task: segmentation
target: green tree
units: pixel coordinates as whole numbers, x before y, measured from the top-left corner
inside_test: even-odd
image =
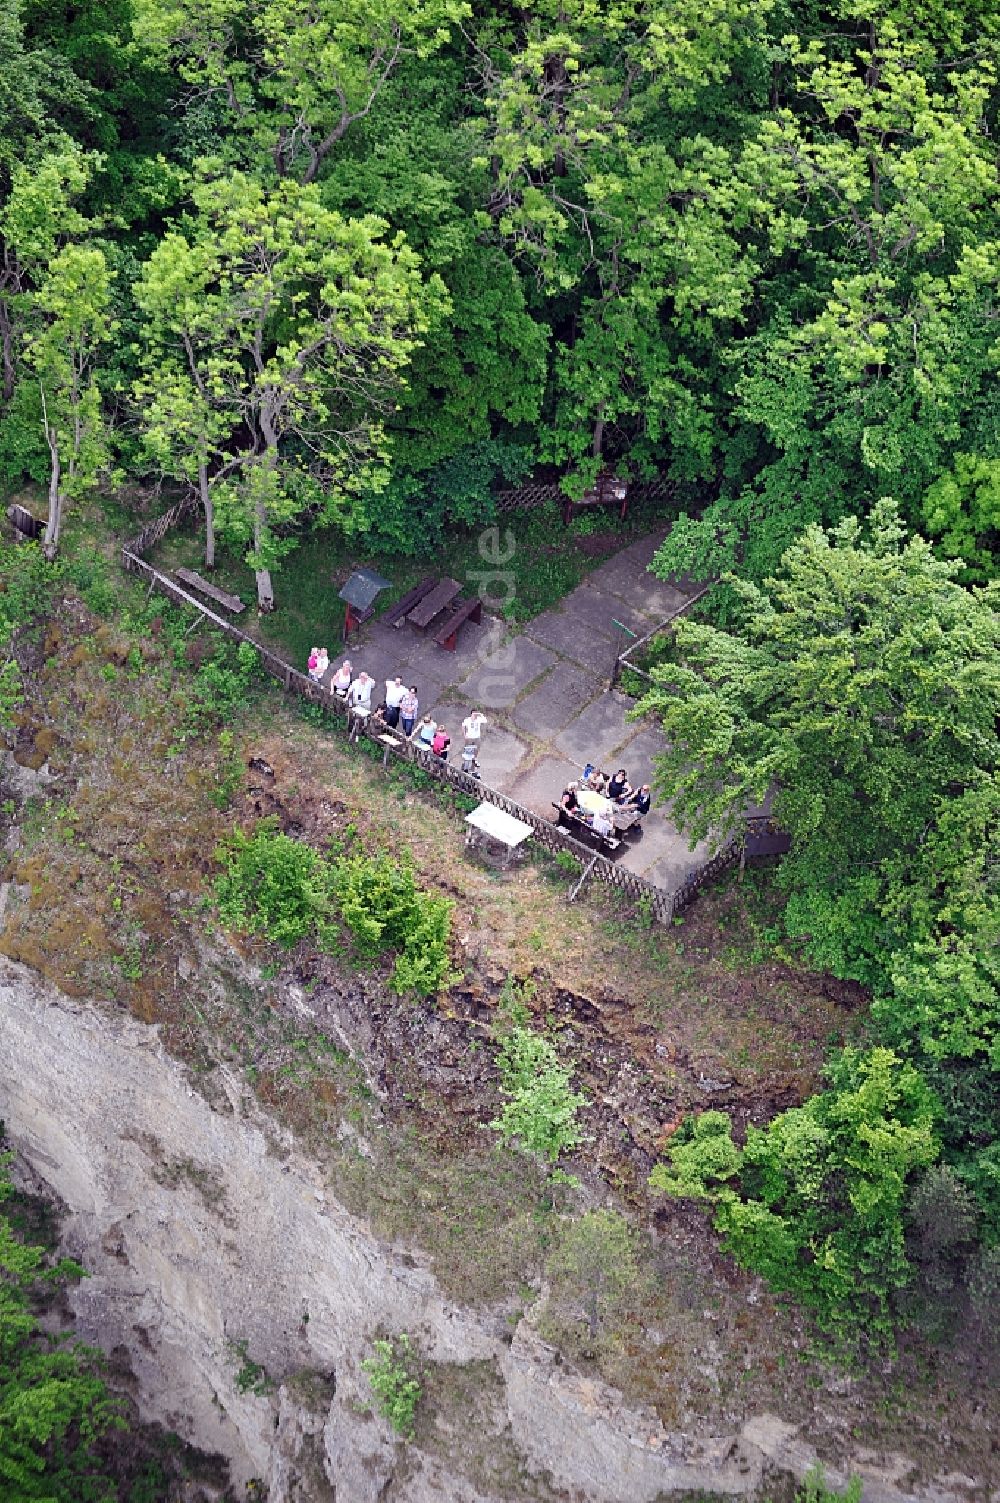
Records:
[[[939,549],[943,556],[962,559],[966,566],[964,578],[970,582],[983,582],[996,574],[996,542],[1000,534],[1000,459],[960,453],[955,455],[952,469],[939,477],[927,490],[923,505],[923,519],[931,536],[939,539]]]
[[[779,869],[778,882],[789,895],[784,921],[816,964],[869,982],[885,976],[892,952],[931,934],[966,881],[969,856],[998,763],[1000,596],[993,585],[969,592],[954,581],[955,566],[941,562],[919,537],[907,541],[893,505],[884,501],[875,508],[868,540],[853,519],[828,533],[813,527],[785,554],[780,574],[763,585],[733,584],[740,612],[737,632],[684,621],[676,631],[683,662],[653,669],[655,687],[641,700],[636,713],[657,713],[670,746],[657,763],[656,786],[694,838],[721,837],[739,827],[743,809],[774,790],[774,814],[792,837],[793,847]]]
[[[323,206],[317,190],[286,180],[270,191],[240,172],[197,183],[193,190],[195,213],[180,230],[167,233],[148,260],[135,295],[150,319],[144,334],[144,376],[138,392],[159,387],[164,395],[150,409],[146,426],[149,446],[178,472],[213,493],[205,516],[238,542],[251,544],[246,560],[256,573],[260,609],[273,608],[270,566],[285,546],[273,529],[310,508],[320,519],[350,527],[361,519],[357,493],[384,484],[386,452],[383,423],[429,311],[446,296],[437,276],[422,282],[416,258],[399,235],[386,238],[386,223],[373,217],[350,221]]]
[[[748,125],[732,152],[732,175],[743,191],[724,181],[707,189],[737,233],[741,230],[719,189],[741,210],[755,260],[753,325],[730,344],[719,383],[732,389],[732,440],[724,457],[722,497],[668,538],[657,567],[666,576],[697,562],[704,578],[732,567],[759,581],[807,524],[834,524],[847,512],[863,513],[886,491],[898,497],[910,522],[917,522],[923,494],[948,465],[954,450],[995,444],[997,411],[995,390],[996,336],[989,298],[972,284],[970,258],[996,234],[998,201],[996,151],[988,125],[995,108],[996,19],[974,6],[910,7],[841,0],[832,8],[837,24],[818,23],[803,6],[790,13],[806,30],[774,37],[771,107]]]
[[[451,28],[468,12],[461,0],[345,0],[332,10],[299,0],[178,0],[136,0],[136,32],[151,56],[163,67],[175,67],[193,96],[213,94],[224,100],[229,120],[229,138],[243,164],[260,170],[266,161],[272,171],[311,184],[331,153],[355,122],[366,119],[403,57],[431,57],[447,42]]]
[[[526,1152],[537,1155],[554,1165],[564,1151],[570,1151],[582,1142],[582,1132],[577,1120],[578,1111],[586,1104],[586,1097],[570,1088],[570,1072],[559,1064],[555,1049],[549,1041],[525,1026],[515,1024],[504,1041],[497,1060],[505,1101],[499,1117],[489,1123],[506,1146],[518,1142]]]
[[[904,1246],[904,1200],[908,1178],[937,1159],[938,1145],[934,1131],[937,1102],[919,1073],[885,1048],[863,1054],[847,1049],[829,1070],[829,1089],[775,1118],[765,1129],[750,1127],[742,1150],[732,1142],[729,1118],[721,1112],[705,1113],[676,1135],[668,1161],[654,1169],[650,1184],[673,1195],[705,1199],[715,1206],[715,1225],[738,1262],[763,1276],[773,1288],[795,1295],[811,1307],[824,1329],[884,1335],[892,1330],[892,1298],[912,1277]]]
[[[609,433],[637,465],[674,448],[677,473],[704,474],[709,468],[711,423],[699,370],[712,364],[718,322],[738,315],[751,287],[755,262],[733,232],[743,211],[736,205],[729,154],[682,125],[666,142],[652,122],[676,114],[689,125],[697,103],[737,69],[752,77],[762,61],[764,7],[723,0],[705,5],[576,1],[524,10],[513,27],[504,19],[484,28],[479,44],[486,83],[487,131],[494,181],[487,209],[499,235],[533,270],[551,300],[558,331],[554,352],[553,408],[543,443],[544,457],[574,466],[577,489],[600,468]],[[708,179],[716,186],[715,202],[705,188]]]
[[[28,340],[27,361],[38,382],[41,397],[42,423],[50,458],[47,524],[44,537],[45,558],[53,559],[57,554],[65,503],[86,493],[110,462],[98,380],[98,364],[102,347],[111,337],[116,327],[111,314],[111,283],[106,260],[100,248],[70,244],[58,252],[50,262],[31,303],[35,326]]]
[[[93,1453],[94,1442],[113,1428],[124,1428],[119,1402],[112,1398],[100,1373],[99,1353],[41,1329],[35,1304],[44,1291],[81,1275],[83,1270],[69,1260],[50,1263],[42,1248],[24,1244],[15,1237],[9,1218],[0,1211],[0,1496],[23,1503],[110,1503],[116,1494]],[[13,1192],[6,1170],[11,1158],[0,1156],[0,1208]]]

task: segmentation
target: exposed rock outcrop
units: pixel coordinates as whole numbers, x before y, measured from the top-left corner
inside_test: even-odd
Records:
[[[443,1458],[400,1443],[368,1407],[369,1389],[360,1367],[378,1331],[411,1333],[429,1362],[488,1365],[502,1374],[501,1422],[528,1470],[546,1474],[545,1495],[607,1503],[646,1503],[678,1489],[746,1495],[758,1489],[768,1460],[800,1476],[815,1457],[793,1428],[761,1415],[736,1435],[696,1441],[665,1432],[655,1416],[628,1409],[611,1389],[568,1371],[524,1321],[513,1339],[500,1320],[452,1304],[420,1261],[384,1246],[330,1197],[318,1171],[230,1075],[213,1094],[230,1109],[214,1109],[160,1044],[155,1029],[62,996],[23,967],[0,961],[0,1115],[24,1162],[64,1204],[64,1246],[92,1271],[71,1297],[81,1336],[105,1347],[129,1349],[141,1408],[203,1449],[227,1456],[237,1483],[261,1477],[271,1503],[374,1503],[389,1496],[397,1503],[494,1503],[456,1455]],[[899,1458],[888,1474],[872,1463],[866,1493],[873,1503],[972,1496],[959,1488],[907,1492],[909,1466]]]

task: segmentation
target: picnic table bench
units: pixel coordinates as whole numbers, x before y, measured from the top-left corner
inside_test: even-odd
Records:
[[[472,620],[476,625],[482,622],[482,601],[478,598],[456,601],[434,635],[435,642],[447,651],[456,651],[458,631],[466,620]]]
[[[424,632],[432,626],[438,616],[452,604],[461,592],[461,584],[450,578],[442,578],[408,613],[406,619],[414,630]]]
[[[414,587],[384,613],[381,619],[383,625],[401,628],[409,612],[424,599],[437,584],[439,579],[435,576],[429,576]]]
[[[557,812],[556,822],[558,826],[566,826],[578,833],[587,834],[600,850],[612,853],[620,848],[622,840],[616,835],[602,835],[594,830],[583,815],[567,809],[560,803],[553,803],[552,806]]]
[[[175,573],[180,581],[210,598],[233,614],[238,614],[245,609],[245,604],[240,597],[225,591],[204,578],[195,571],[184,568],[178,568]]]

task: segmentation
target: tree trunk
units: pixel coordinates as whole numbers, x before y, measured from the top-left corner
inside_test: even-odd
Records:
[[[15,365],[12,327],[9,307],[6,299],[0,298],[0,349],[2,349],[2,392],[4,404],[9,403],[13,396],[15,381]]]
[[[205,517],[206,533],[205,560],[206,569],[214,569],[215,563],[214,508],[209,483],[207,464],[203,463],[199,465],[199,489]]]
[[[599,405],[593,431],[592,454],[594,458],[600,458],[602,454],[605,423],[604,416],[606,402],[602,401]]]
[[[255,572],[259,612],[272,612],[275,604],[270,572],[267,568],[259,568]],[[260,555],[267,525],[266,510],[263,501],[258,501],[255,508],[254,523],[254,550]]]
[[[47,561],[52,562],[57,555],[61,525],[62,505],[62,498],[60,490],[61,470],[58,442],[54,433],[49,428],[47,436],[51,459],[50,478],[48,494],[48,518],[43,540],[43,554]]]

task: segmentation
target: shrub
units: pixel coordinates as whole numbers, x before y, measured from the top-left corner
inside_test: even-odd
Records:
[[[247,705],[255,685],[263,678],[258,654],[249,643],[240,642],[234,654],[225,642],[216,645],[209,658],[201,664],[190,685],[188,705],[183,719],[181,739],[198,735],[220,723],[228,723]]]
[[[576,1114],[586,1103],[586,1097],[570,1090],[570,1071],[559,1064],[555,1050],[549,1041],[525,1026],[514,1025],[504,1042],[497,1059],[505,1103],[499,1116],[490,1123],[506,1146],[518,1140],[526,1152],[537,1154],[554,1164],[563,1151],[575,1148],[583,1139]]]
[[[404,1333],[394,1340],[380,1339],[374,1343],[375,1355],[363,1361],[361,1365],[369,1380],[379,1413],[388,1420],[396,1432],[408,1440],[413,1437],[415,1412],[422,1390],[413,1343]]]
[[[50,1267],[43,1248],[24,1244],[15,1237],[9,1219],[0,1212],[0,1498],[26,1503],[75,1503],[81,1499],[102,1500],[112,1496],[112,1487],[95,1452],[96,1443],[112,1429],[125,1429],[120,1403],[110,1395],[100,1371],[101,1355],[94,1350],[43,1330],[36,1315],[44,1290],[81,1276],[83,1269],[66,1259]],[[12,1190],[6,1171],[11,1156],[0,1154],[0,1204],[11,1196]]]
[[[215,893],[223,923],[248,933],[260,933],[288,949],[307,935],[332,911],[327,863],[308,846],[277,831],[277,820],[272,817],[260,822],[252,836],[236,829],[226,845],[219,848],[215,857],[226,864],[226,871],[215,880]]]
[[[424,893],[417,886],[410,861],[385,855],[374,859],[359,854],[338,862],[334,882],[342,916],[362,953],[374,956],[389,948],[400,952],[391,978],[394,989],[401,994],[412,991],[422,995],[432,995],[448,982],[449,974],[449,945],[452,905],[449,900]]]
[[[275,817],[261,821],[252,835],[237,830],[215,854],[227,869],[214,882],[221,921],[242,932],[259,933],[288,948],[310,935],[321,948],[332,951],[338,942],[331,923],[338,910],[363,955],[375,957],[389,950],[398,951],[391,984],[398,993],[434,994],[450,981],[449,952],[452,902],[422,891],[416,884],[410,860],[385,855],[373,858],[360,854],[332,862],[303,843],[278,832]]]
[[[830,1070],[830,1089],[779,1115],[764,1129],[750,1127],[743,1150],[733,1144],[728,1116],[707,1112],[675,1137],[668,1164],[655,1168],[650,1183],[672,1194],[707,1199],[716,1205],[715,1225],[738,1262],[762,1275],[775,1288],[795,1295],[812,1308],[824,1329],[889,1335],[891,1296],[909,1282],[912,1273],[904,1253],[903,1208],[908,1176],[936,1160],[939,1146],[932,1129],[938,1105],[920,1074],[887,1049],[876,1049],[865,1055],[847,1049]]]

